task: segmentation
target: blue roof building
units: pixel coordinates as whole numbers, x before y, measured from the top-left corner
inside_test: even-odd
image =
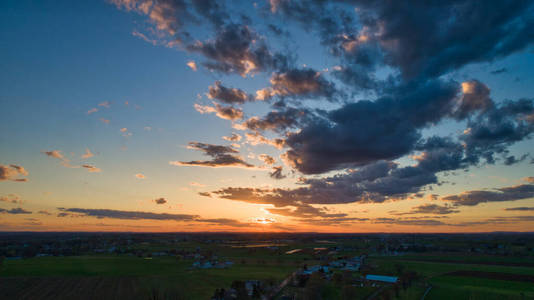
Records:
[[[392,276],[374,275],[366,275],[365,278],[367,280],[384,282],[391,283],[396,283],[398,279],[397,277]]]

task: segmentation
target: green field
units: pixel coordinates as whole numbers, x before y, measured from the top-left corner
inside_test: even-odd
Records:
[[[256,263],[252,261],[242,264],[238,262],[233,266],[227,269],[189,269],[193,261],[180,261],[170,257],[148,259],[126,256],[83,256],[81,257],[46,257],[5,261],[0,274],[1,280],[5,282],[20,282],[16,284],[4,285],[10,287],[9,291],[5,289],[0,290],[0,296],[7,300],[9,295],[15,300],[26,294],[40,293],[38,295],[52,295],[49,299],[65,299],[77,291],[93,287],[100,289],[99,295],[112,295],[117,286],[125,286],[123,296],[136,294],[143,299],[147,299],[153,288],[174,295],[182,295],[184,299],[208,299],[213,293],[216,288],[229,287],[232,281],[254,279],[262,280],[271,279],[278,281],[282,280],[294,271],[295,266],[289,263],[265,260],[261,263]],[[59,282],[63,281],[71,283],[58,286],[55,281]],[[41,281],[50,283],[48,285],[40,284]],[[131,293],[133,288],[137,293]]]
[[[415,271],[422,277],[418,281],[433,285],[426,299],[453,299],[457,300],[468,299],[481,299],[485,300],[500,299],[534,299],[534,283],[461,276],[452,276],[447,274],[456,271],[471,271],[492,272],[512,274],[534,275],[534,267],[526,267],[484,264],[489,257],[476,258],[468,257],[463,261],[461,256],[452,257],[425,256],[400,256],[396,257],[375,257],[370,260],[375,273],[396,275],[397,265],[402,265],[404,270]],[[503,261],[514,263],[518,260],[499,258]],[[414,298],[400,297],[400,299],[416,299],[414,294]],[[477,260],[482,264],[473,264]],[[421,291],[412,293],[419,295]],[[500,261],[497,256],[496,261]],[[418,257],[422,261],[417,261]],[[415,288],[411,287],[408,291]],[[458,263],[449,262],[454,261]]]

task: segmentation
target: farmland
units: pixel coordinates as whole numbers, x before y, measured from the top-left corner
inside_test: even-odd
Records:
[[[264,296],[273,299],[420,299],[426,294],[425,299],[530,299],[534,298],[534,257],[532,253],[533,239],[529,234],[522,237],[494,235],[491,239],[482,236],[458,237],[454,236],[426,235],[415,239],[407,235],[384,236],[380,235],[229,235],[145,234],[71,235],[61,236],[35,234],[30,235],[6,236],[0,247],[4,257],[0,269],[0,299],[210,299],[217,291],[237,289],[240,282],[260,282]],[[376,274],[398,278],[396,285],[365,280],[365,274]],[[360,267],[348,271],[334,266],[356,259]],[[326,270],[302,278],[301,271],[319,266],[328,266]],[[252,297],[227,299],[257,299]],[[285,278],[287,284],[281,285]]]

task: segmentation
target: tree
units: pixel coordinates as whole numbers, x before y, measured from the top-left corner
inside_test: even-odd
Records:
[[[317,272],[313,274],[312,274],[306,284],[304,292],[305,299],[314,300],[318,300],[322,299],[321,294],[324,287],[324,281],[320,274]]]
[[[260,299],[261,297],[261,293],[260,289],[258,285],[254,284],[253,286],[252,299]]]
[[[248,294],[246,288],[245,282],[238,280],[236,280],[232,282],[231,287],[232,288],[236,290],[237,298],[239,300],[247,300],[249,299]]]
[[[404,270],[404,265],[400,264],[395,264],[395,268],[398,275],[402,275],[402,274]]]
[[[337,273],[333,274],[332,278],[333,282],[335,282],[337,284],[341,284],[343,281],[343,275],[340,273]]]
[[[358,297],[358,290],[356,287],[349,285],[344,285],[342,291],[342,295],[341,295],[343,300],[348,300],[357,299]]]

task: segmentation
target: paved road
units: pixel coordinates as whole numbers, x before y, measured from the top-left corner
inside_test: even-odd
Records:
[[[432,287],[432,285],[429,285],[425,292],[421,298],[421,300],[424,300],[427,294],[428,294]]]
[[[262,296],[262,300],[267,300],[271,299],[277,295],[285,286],[287,286],[292,279],[297,273],[297,271],[295,271],[280,283],[280,285],[271,292],[270,295],[266,296]]]

